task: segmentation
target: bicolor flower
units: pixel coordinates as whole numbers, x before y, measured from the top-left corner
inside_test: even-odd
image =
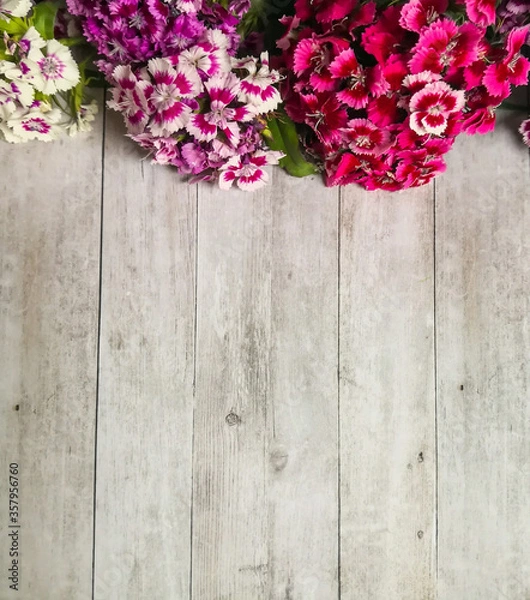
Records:
[[[234,68],[246,71],[249,74],[241,79],[239,97],[240,101],[251,106],[256,114],[262,114],[270,112],[276,109],[282,100],[279,91],[274,85],[279,81],[280,77],[278,72],[270,69],[269,62],[268,53],[262,53],[260,57],[260,61],[253,57],[248,57],[241,60],[235,60],[233,64]]]
[[[344,138],[347,143],[350,150],[358,154],[363,154],[375,156],[379,156],[388,150],[392,144],[390,133],[387,129],[382,129],[367,119],[363,119],[359,118],[348,121],[347,127],[343,131]]]
[[[79,68],[72,55],[70,49],[65,46],[56,40],[48,40],[39,58],[34,54],[30,55],[32,61],[36,63],[38,69],[32,68],[33,78],[33,84],[37,90],[47,95],[52,95],[59,91],[66,91],[71,89],[76,86],[80,79]]]
[[[0,0],[0,20],[8,20],[12,17],[25,17],[30,11],[33,5],[32,0]]]
[[[149,127],[152,133],[156,136],[166,137],[185,127],[189,120],[192,110],[190,106],[184,100],[188,98],[194,98],[202,89],[202,84],[195,70],[188,66],[183,68],[179,65],[176,69],[166,60],[157,58],[149,61],[147,70],[151,77],[151,84],[146,95],[151,115],[151,119]]]
[[[220,168],[219,185],[221,189],[227,190],[235,183],[241,189],[247,191],[253,191],[262,187],[268,182],[269,177],[265,167],[268,165],[275,165],[283,155],[278,152],[260,150],[253,155],[244,157],[240,156],[234,156],[224,165]]]
[[[23,142],[33,140],[48,142],[56,139],[61,130],[57,125],[61,117],[61,112],[57,109],[50,109],[46,104],[40,104],[28,110],[21,108],[11,115],[8,120],[0,124],[0,128],[7,142],[14,143]]]
[[[216,76],[205,83],[205,88],[208,94],[210,107],[208,112],[193,114],[186,126],[187,131],[199,141],[210,141],[216,138],[218,134],[223,134],[231,145],[237,144],[239,140],[239,131],[238,122],[250,121],[253,116],[246,107],[230,107],[236,101],[240,90],[240,84],[238,78],[232,73],[222,76]]]
[[[353,49],[346,49],[330,64],[330,72],[333,79],[340,80],[343,88],[337,94],[337,98],[349,107],[359,109],[367,105],[369,97],[369,93],[367,83],[366,71],[359,63]]]
[[[439,135],[443,134],[447,127],[450,116],[461,111],[465,103],[465,96],[463,91],[459,90],[454,90],[444,82],[440,81],[427,84],[422,90],[415,93],[410,100],[410,126],[418,135],[426,135],[428,134]]]

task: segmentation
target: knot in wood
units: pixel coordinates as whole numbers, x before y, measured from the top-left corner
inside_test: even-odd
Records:
[[[240,416],[232,412],[225,417],[226,424],[227,423],[230,427],[236,426],[241,424],[241,420]]]

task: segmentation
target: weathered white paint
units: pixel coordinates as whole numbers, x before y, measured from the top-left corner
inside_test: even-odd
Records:
[[[528,352],[529,245],[527,200],[530,180],[528,156],[514,136],[515,119],[490,136],[461,139],[449,159],[449,171],[436,185],[436,287],[434,275],[433,187],[397,194],[368,194],[354,187],[343,190],[339,222],[338,190],[326,190],[317,179],[294,180],[275,170],[271,187],[253,195],[186,186],[172,170],[148,165],[111,115],[106,134],[97,464],[95,600],[189,600],[281,600],[327,600],[342,599],[457,600],[521,600],[530,597],[530,530]],[[0,483],[0,598],[87,600],[91,598],[93,491],[95,443],[102,128],[99,120],[94,135],[52,145],[0,146],[5,172],[0,209],[0,417],[2,472]],[[20,462],[23,535],[22,592],[9,595],[7,584],[7,464]],[[437,311],[439,549],[435,551],[435,508],[434,293]],[[434,581],[438,553],[439,586]]]
[[[341,488],[341,597],[348,600],[371,599],[429,600],[434,597],[433,551],[435,536],[434,503],[435,430],[434,425],[433,332],[433,191],[431,186],[398,194],[368,193],[353,187],[342,191],[341,216],[340,392]]]
[[[97,497],[95,600],[185,599],[188,593],[190,564],[190,526],[194,343],[196,227],[196,188],[180,181],[174,171],[139,161],[141,154],[133,143],[123,138],[122,127],[115,115],[109,115],[105,158],[100,380],[97,449]]]
[[[0,574],[0,598],[27,600],[88,600],[91,590],[95,407],[96,399],[102,136],[102,119],[98,118],[93,133],[72,139],[63,139],[52,144],[34,143],[15,146],[0,142],[0,162],[3,166],[0,184]],[[18,593],[9,589],[8,566],[10,546],[8,535],[8,466],[12,461],[20,464],[20,584]]]
[[[437,305],[439,438],[439,600],[514,600],[530,598],[530,410],[529,375],[530,216],[530,167],[528,153],[514,133],[521,115],[503,115],[494,134],[479,138],[461,138],[449,159],[449,172],[437,183]]]
[[[193,555],[193,597],[241,600],[263,598],[310,600],[337,597],[337,193],[312,180],[294,181],[275,171],[273,186],[252,196],[236,193],[222,193],[209,187],[200,188],[199,227],[197,383],[194,456]]]

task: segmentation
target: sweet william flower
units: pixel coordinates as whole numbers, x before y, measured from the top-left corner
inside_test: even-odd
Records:
[[[399,22],[403,28],[413,32],[420,33],[426,27],[430,25],[434,22],[447,10],[448,4],[448,0],[410,0],[402,7]]]
[[[330,64],[330,72],[334,80],[340,79],[345,86],[342,90],[337,93],[337,98],[346,105],[352,108],[362,108],[368,104],[368,92],[365,69],[359,63],[353,49],[346,49]]]
[[[42,51],[37,56],[36,52],[30,53],[30,58],[26,64],[30,69],[32,76],[32,82],[35,88],[46,95],[52,95],[60,91],[67,91],[76,86],[80,79],[79,69],[69,49],[57,40],[48,40]]]
[[[220,169],[219,185],[221,189],[228,190],[235,183],[241,189],[247,191],[253,191],[262,187],[268,182],[269,177],[265,167],[268,165],[274,165],[278,163],[283,154],[279,152],[269,151],[258,151],[253,155],[245,157],[239,156],[234,156],[224,165]]]
[[[57,109],[51,109],[46,103],[39,103],[28,110],[23,108],[18,109],[12,114],[8,120],[0,124],[0,128],[6,140],[11,143],[16,143],[37,140],[45,142],[51,141],[57,138],[61,130],[58,126],[61,116],[61,112]]]
[[[309,18],[314,15],[319,22],[324,23],[329,23],[342,20],[353,12],[358,3],[358,0],[342,0],[338,2],[335,0],[296,0],[295,7],[297,16],[304,20]]]
[[[146,72],[141,73],[139,78],[130,65],[126,66],[122,65],[116,67],[113,72],[112,79],[114,85],[111,89],[111,94],[112,98],[108,103],[109,108],[113,109],[123,114],[129,133],[135,135],[139,134],[143,132],[149,120],[150,115],[150,111],[147,99],[152,90],[152,85],[149,80]]]
[[[334,36],[318,37],[314,35],[312,37],[303,39],[299,41],[294,50],[293,57],[293,69],[295,73],[303,78],[308,78],[310,85],[318,92],[330,91],[336,89],[337,83],[331,72],[330,67],[336,57],[343,51],[348,50],[349,44],[343,40]]]
[[[527,82],[528,74],[530,70],[530,61],[525,57],[521,55],[521,49],[527,38],[530,27],[526,26],[511,31],[508,35],[506,46],[506,54],[502,60],[493,63],[486,67],[484,72],[483,83],[490,95],[500,97],[504,99],[508,97],[510,93],[510,85],[523,85]]]
[[[282,100],[279,92],[275,85],[279,80],[279,73],[270,69],[268,53],[261,53],[260,61],[253,57],[247,57],[241,60],[235,59],[233,62],[233,67],[247,72],[249,74],[240,80],[240,86],[239,97],[240,101],[250,106],[255,114],[262,114],[270,112],[276,109]]]
[[[0,20],[8,20],[12,17],[25,17],[30,11],[33,5],[32,0],[0,0]]]
[[[412,73],[419,73],[423,71],[431,71],[437,73],[443,73],[450,67],[458,68],[468,66],[478,59],[478,48],[479,42],[483,36],[483,32],[472,23],[466,23],[460,26],[450,19],[442,19],[435,22],[423,30],[417,43],[412,49],[412,57],[408,65]]]
[[[237,122],[250,121],[254,115],[245,107],[229,106],[237,101],[240,85],[238,78],[234,74],[230,73],[223,76],[215,76],[204,84],[209,97],[210,108],[208,112],[195,114],[190,119],[186,126],[187,131],[199,141],[213,141],[221,132],[233,146],[239,142],[239,130]]]
[[[401,181],[405,188],[422,186],[428,183],[436,176],[446,171],[446,164],[443,158],[437,154],[429,154],[428,149],[418,149],[402,152],[399,156],[400,161],[396,169],[396,176],[397,180]]]
[[[148,87],[147,101],[151,114],[150,131],[156,136],[166,137],[185,127],[189,120],[192,110],[190,106],[184,99],[193,98],[202,91],[202,84],[195,70],[190,67],[181,67],[173,68],[169,61],[157,58],[149,61],[147,70],[151,77],[151,83]]]
[[[496,20],[496,0],[465,0],[466,10],[471,21],[481,27],[487,27],[494,24]]]
[[[344,138],[348,145],[350,150],[358,154],[363,154],[375,156],[380,156],[389,149],[392,144],[390,133],[388,130],[380,128],[367,119],[353,119],[348,122],[347,127],[344,131]]]
[[[6,81],[0,80],[0,119],[7,120],[19,108],[29,108],[32,104],[34,100],[34,89],[28,83],[22,82]]]
[[[461,111],[465,104],[465,93],[461,90],[454,90],[444,82],[440,81],[427,84],[422,90],[415,93],[410,100],[410,126],[417,134],[422,135],[430,134],[437,135],[443,134],[447,129],[449,117],[455,113]]]

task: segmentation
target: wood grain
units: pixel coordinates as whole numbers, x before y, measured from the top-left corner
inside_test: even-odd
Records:
[[[353,187],[343,190],[341,216],[340,327],[341,561],[341,597],[345,600],[398,598],[402,600],[428,600],[434,597],[433,551],[435,540],[434,499],[434,473],[435,455],[433,351],[433,196],[431,187],[396,194],[368,193]]]
[[[439,552],[440,600],[489,600],[530,598],[530,521],[528,517],[530,502],[530,406],[528,358],[529,341],[530,244],[528,237],[530,218],[527,204],[530,186],[530,167],[528,153],[515,134],[520,115],[503,115],[495,133],[481,138],[461,138],[449,159],[449,172],[437,183],[437,298],[439,426]]]
[[[271,187],[252,196],[203,187],[200,191],[199,230],[197,383],[194,440],[193,569],[193,598],[242,600],[264,598],[308,600],[337,597],[337,193],[312,180],[293,181],[277,170]]]
[[[95,600],[185,599],[189,589],[193,393],[196,231],[196,188],[181,181],[174,170],[150,165],[133,143],[123,137],[123,127],[115,115],[109,115],[105,161],[100,380],[97,458],[97,499]]]
[[[91,594],[95,408],[96,399],[102,140],[102,118],[97,119],[93,133],[48,144],[36,143],[14,146],[1,142],[0,161],[2,165],[0,216],[0,537],[1,598],[72,600],[89,599]],[[9,589],[8,566],[10,545],[8,538],[8,465],[13,462],[19,463],[20,499],[20,583],[18,592]]]

